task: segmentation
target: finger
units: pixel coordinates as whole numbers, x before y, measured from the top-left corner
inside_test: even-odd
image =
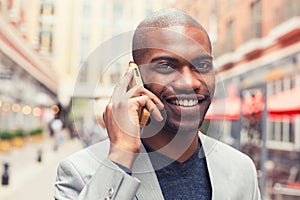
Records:
[[[137,106],[141,108],[141,107],[145,107],[157,121],[162,121],[163,119],[163,118],[159,109],[155,103],[148,97],[148,96],[145,95],[136,97],[130,99],[130,103],[131,102],[139,104]]]
[[[159,109],[163,109],[164,107],[164,105],[158,97],[153,93],[147,89],[142,86],[136,86],[134,87],[128,91],[129,96],[131,97],[135,97],[145,95],[149,97],[152,101]]]
[[[129,84],[133,77],[133,69],[130,67],[129,66],[128,70],[116,86],[114,90],[114,91],[113,95],[117,95],[118,96],[124,94],[127,90],[127,88]]]
[[[106,125],[108,125],[108,121],[109,117],[108,115],[110,114],[112,105],[111,101],[111,99],[105,108],[104,112],[103,113],[103,119]]]

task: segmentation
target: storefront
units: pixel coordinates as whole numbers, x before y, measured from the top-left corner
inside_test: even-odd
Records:
[[[50,63],[43,58],[34,50],[27,45],[25,40],[19,35],[17,30],[10,24],[0,18],[0,131],[16,129],[32,129],[43,125],[51,117],[51,106],[57,102],[57,92],[58,84],[56,81],[56,74],[51,70]]]
[[[300,69],[300,54],[299,49],[300,43],[296,43],[285,49],[281,49],[266,55],[260,53],[255,59],[236,66],[234,71],[224,73],[222,81],[226,89],[233,83],[238,89],[238,94],[234,100],[226,96],[222,98],[217,98],[212,104],[212,108],[206,119],[218,121],[223,124],[222,140],[238,148],[250,156],[254,161],[262,180],[261,184],[264,183],[267,194],[271,196],[278,195],[282,189],[283,192],[289,184],[294,186],[300,183],[299,169],[297,173],[295,170],[300,168]],[[262,114],[266,108],[266,115]],[[292,192],[291,196],[297,194]]]

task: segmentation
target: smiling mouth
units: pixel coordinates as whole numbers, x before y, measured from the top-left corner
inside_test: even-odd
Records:
[[[178,99],[169,101],[171,103],[178,106],[187,107],[192,107],[198,104],[199,102],[199,100],[191,99],[183,99],[177,100]]]
[[[206,95],[195,95],[197,96],[191,95],[177,95],[175,96],[170,96],[164,99],[169,103],[169,104],[177,106],[189,108],[187,107],[194,107],[198,105],[202,102],[207,98]]]

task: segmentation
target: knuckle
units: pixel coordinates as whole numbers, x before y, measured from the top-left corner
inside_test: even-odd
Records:
[[[156,108],[156,106],[155,105],[151,105],[149,109],[149,112],[153,112]]]
[[[120,110],[124,109],[127,105],[127,103],[123,101],[121,101],[116,104],[114,104],[113,109],[117,109]]]

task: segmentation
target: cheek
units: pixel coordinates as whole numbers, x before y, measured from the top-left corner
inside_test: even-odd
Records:
[[[210,74],[206,76],[203,76],[206,86],[209,91],[209,92],[211,95],[212,96],[214,95],[215,85],[215,76],[212,74]]]
[[[153,83],[147,83],[149,84],[145,84],[144,87],[153,93],[157,96],[160,97],[162,92],[163,92],[164,88],[165,87],[161,84]]]
[[[141,71],[145,88],[146,88],[152,92],[157,95],[161,93],[164,89],[165,88],[169,86],[172,82],[172,76],[170,75],[166,76],[160,75],[160,74],[147,71]]]
[[[211,97],[215,96],[214,95],[215,87],[215,83],[216,82],[212,81],[208,83],[208,89]]]

